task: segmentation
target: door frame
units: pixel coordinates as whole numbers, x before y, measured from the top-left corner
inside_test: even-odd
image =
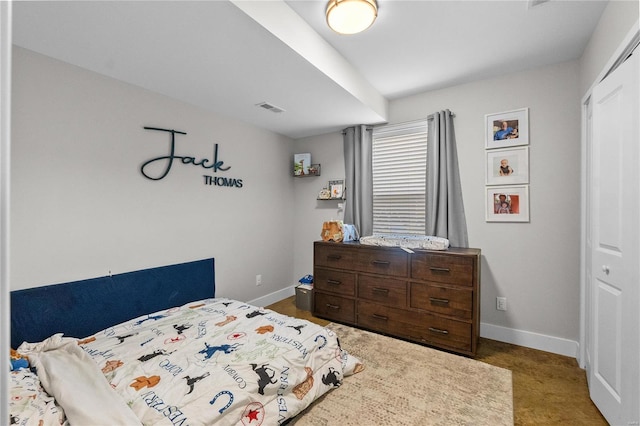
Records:
[[[579,347],[577,359],[579,366],[584,369],[587,367],[586,351],[587,313],[587,293],[592,291],[587,282],[587,269],[590,265],[587,261],[587,254],[586,250],[589,234],[587,213],[588,209],[588,178],[589,162],[588,154],[590,147],[591,137],[588,115],[589,104],[594,87],[606,77],[618,63],[622,56],[627,54],[629,50],[637,44],[638,37],[640,37],[640,20],[638,20],[624,38],[581,99],[581,185],[580,266],[580,324]]]
[[[10,322],[9,283],[10,274],[9,269],[9,235],[10,225],[9,221],[10,159],[11,92],[12,26],[12,1],[0,1],[0,300],[0,353],[7,354],[10,347],[10,337],[9,326]],[[9,380],[3,380],[0,384],[0,418],[9,419]],[[2,363],[2,369],[8,366]]]

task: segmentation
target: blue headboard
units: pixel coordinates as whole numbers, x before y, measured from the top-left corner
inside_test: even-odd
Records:
[[[89,336],[101,330],[136,317],[203,299],[215,297],[215,289],[214,258],[153,268],[98,278],[26,289],[11,292],[11,348],[17,348],[23,341],[38,342],[56,333],[63,332],[65,336],[81,338]]]

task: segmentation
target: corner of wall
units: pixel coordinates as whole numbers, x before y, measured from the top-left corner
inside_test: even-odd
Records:
[[[572,340],[536,333],[484,323],[480,324],[480,336],[484,338],[495,340],[521,346],[553,353],[574,358],[577,358],[579,346],[578,342]]]
[[[602,78],[603,69],[608,69],[617,56],[622,53],[615,50],[630,32],[634,33],[638,31],[640,11],[640,1],[609,1],[596,28],[586,46],[580,61],[580,86],[581,94],[589,93],[596,80]]]

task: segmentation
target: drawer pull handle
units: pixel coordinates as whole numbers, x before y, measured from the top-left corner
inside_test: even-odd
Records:
[[[372,314],[372,317],[375,319],[386,321],[388,321],[388,317],[386,316],[381,315],[377,314]]]
[[[326,306],[327,308],[335,310],[339,310],[340,308],[341,307],[337,305],[329,304],[327,302]]]
[[[376,266],[389,266],[390,264],[390,262],[388,261],[375,260],[371,262],[373,263],[372,264]]]
[[[328,255],[327,258],[329,260],[339,260],[341,259],[341,255],[331,254],[332,255]]]
[[[440,298],[431,297],[429,298],[432,305],[433,304],[449,305],[449,300]]]
[[[434,333],[446,335],[450,333],[446,330],[444,330],[432,327],[429,327],[429,331],[433,332]]]
[[[385,288],[375,287],[371,289],[373,290],[372,291],[376,293],[382,293],[387,294],[389,293],[389,289]]]
[[[442,272],[449,273],[450,271],[450,269],[448,268],[434,267],[430,267],[430,270],[433,272]]]
[[[341,281],[334,280],[328,279],[327,282],[328,284],[335,285],[340,285],[342,284]]]

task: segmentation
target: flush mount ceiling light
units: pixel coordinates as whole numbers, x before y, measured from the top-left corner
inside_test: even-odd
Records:
[[[355,34],[365,30],[371,26],[377,17],[377,5],[376,0],[330,0],[327,6],[326,13],[327,23],[331,29],[340,34]]]

